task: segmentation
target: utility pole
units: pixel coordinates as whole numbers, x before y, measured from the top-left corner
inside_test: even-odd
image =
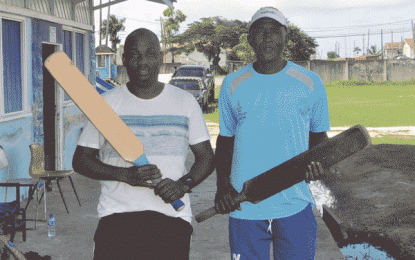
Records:
[[[345,58],[347,58],[347,37],[345,37]]]
[[[368,45],[367,49],[368,51],[370,47],[369,44],[370,30],[369,28],[368,33],[368,43],[367,47]]]
[[[363,37],[362,36],[363,40],[362,50],[363,48],[362,52],[363,51],[362,55],[364,56],[365,54],[365,42],[364,35],[362,35]]]
[[[102,8],[100,8],[100,17],[99,32],[99,47],[102,43]],[[100,5],[102,5],[102,0],[100,0]]]
[[[383,48],[383,29],[381,29],[381,55],[382,61],[384,59]]]
[[[412,55],[413,55],[413,58],[415,58],[415,29],[414,24],[412,19],[411,23],[412,27],[412,31],[414,43],[414,47]]]

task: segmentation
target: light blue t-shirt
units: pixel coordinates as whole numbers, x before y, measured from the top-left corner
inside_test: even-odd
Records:
[[[220,120],[220,135],[235,138],[231,177],[232,184],[239,193],[243,189],[243,183],[307,150],[309,146],[309,132],[318,133],[328,131],[330,127],[327,97],[324,86],[318,75],[298,65],[288,61],[286,67],[278,73],[270,75],[259,74],[253,68],[252,63],[237,72],[229,75],[224,79],[219,98]],[[246,202],[241,204],[242,210],[233,212],[229,215],[235,218],[256,220],[282,218],[293,215],[301,211],[310,203],[314,203],[307,182],[301,182],[257,204]]]

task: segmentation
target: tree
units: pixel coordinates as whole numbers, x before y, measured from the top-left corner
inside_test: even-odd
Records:
[[[327,52],[327,60],[335,60],[340,57],[335,51],[329,51],[331,52]]]
[[[315,39],[309,36],[298,27],[289,23],[288,24],[289,31],[287,37],[288,42],[287,47],[284,53],[285,59],[292,61],[306,61],[310,60],[311,55],[315,54],[316,52],[315,50],[318,45],[315,40]]]
[[[165,39],[161,41],[166,44],[167,43],[166,39],[168,39],[178,34],[180,28],[179,24],[185,21],[186,19],[186,15],[185,15],[179,10],[176,11],[170,8],[168,8],[163,11],[163,16],[168,18],[167,19],[164,23],[164,27],[166,31]],[[174,56],[180,54],[180,50],[173,46],[171,46],[166,51],[172,53],[172,62],[174,63]]]
[[[284,59],[292,61],[306,61],[310,60],[311,55],[315,54],[315,48],[318,47],[314,39],[309,36],[305,33],[298,27],[289,23],[288,25],[289,31],[287,35],[287,40],[288,42],[287,47],[284,52]],[[234,47],[233,50],[238,56],[240,60],[246,63],[250,63],[255,60],[254,53],[252,48],[249,44],[247,40],[247,33],[240,36],[239,44]]]
[[[245,33],[240,36],[239,40],[239,44],[233,47],[232,50],[237,56],[239,60],[247,64],[251,63],[255,61],[255,54],[251,46],[249,45],[248,40],[248,33]]]
[[[109,39],[111,42],[111,49],[115,51],[117,50],[117,46],[121,41],[119,37],[118,38],[118,33],[125,30],[125,28],[124,24],[126,19],[124,18],[120,20],[114,15],[111,15],[109,20],[109,24],[108,33],[110,38]],[[101,31],[104,39],[107,35],[106,30],[106,28],[108,21],[104,19],[103,24]]]
[[[201,21],[197,21],[190,24],[188,29],[183,33],[170,38],[165,41],[173,44],[179,53],[184,53],[189,54],[195,49],[199,52],[203,53],[206,58],[212,63],[216,70],[221,70],[219,63],[221,50],[233,47],[239,43],[239,38],[242,33],[247,33],[248,29],[248,23],[237,20],[232,21],[219,17],[213,17],[209,18],[201,18]]]
[[[377,51],[377,47],[374,45],[373,45],[368,49],[367,50],[368,55],[374,56],[379,55],[382,53],[379,51]]]
[[[357,56],[360,54],[358,53],[362,50],[358,47],[355,47],[353,51],[358,54],[357,55]],[[355,54],[355,56],[356,56],[356,55]]]

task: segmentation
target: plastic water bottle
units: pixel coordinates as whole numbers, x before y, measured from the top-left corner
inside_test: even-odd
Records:
[[[51,212],[50,217],[48,223],[48,237],[54,237],[56,234],[55,226],[56,222],[53,214]]]

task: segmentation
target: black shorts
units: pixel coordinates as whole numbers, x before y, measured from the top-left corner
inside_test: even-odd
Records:
[[[151,211],[146,211],[142,212],[138,212],[118,213],[107,216],[100,219],[94,238],[95,243],[94,260],[131,260],[160,260],[164,259],[185,260],[189,260],[190,241],[193,230],[192,226],[186,221],[180,218],[173,218],[157,212]]]

